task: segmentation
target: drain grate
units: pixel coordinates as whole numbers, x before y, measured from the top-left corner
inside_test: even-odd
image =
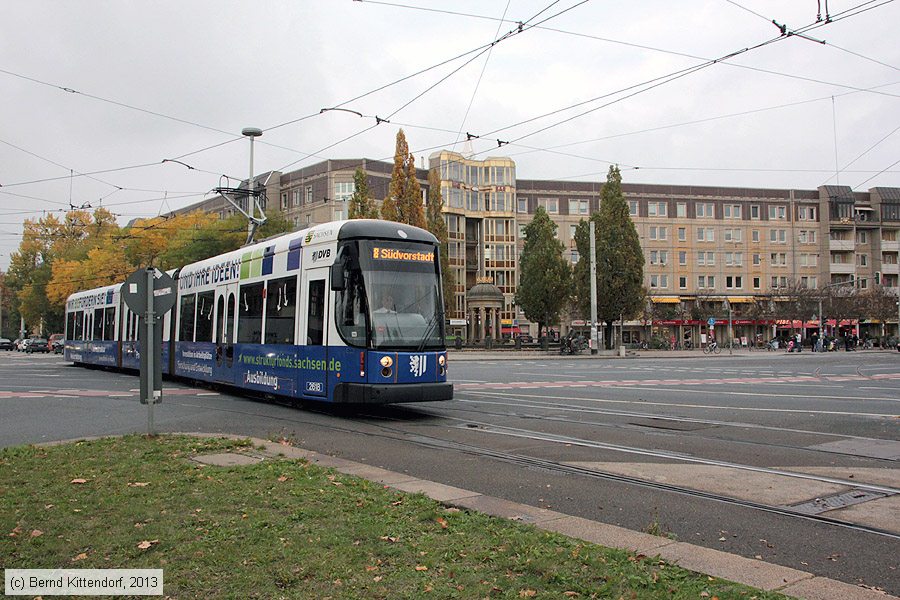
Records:
[[[887,494],[864,490],[851,490],[851,491],[823,498],[817,498],[813,500],[798,504],[789,506],[790,509],[802,514],[814,515],[881,498],[886,497]]]

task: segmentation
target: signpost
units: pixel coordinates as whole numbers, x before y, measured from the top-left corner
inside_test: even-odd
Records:
[[[140,356],[140,402],[148,405],[148,435],[154,435],[153,404],[161,401],[162,389],[161,349],[162,345],[162,316],[174,307],[176,299],[176,283],[170,276],[154,267],[136,270],[126,281],[120,290],[128,308],[142,319],[139,328]]]

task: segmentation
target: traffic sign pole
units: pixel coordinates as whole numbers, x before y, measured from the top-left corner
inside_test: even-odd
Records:
[[[156,397],[154,370],[154,360],[156,351],[155,344],[155,316],[153,308],[154,296],[154,268],[148,267],[146,271],[146,282],[147,304],[145,321],[147,329],[145,338],[146,343],[142,350],[147,356],[146,362],[147,368],[145,373],[141,372],[141,376],[147,383],[144,387],[147,392],[146,400],[148,407],[148,435],[154,435],[154,420],[153,407]]]

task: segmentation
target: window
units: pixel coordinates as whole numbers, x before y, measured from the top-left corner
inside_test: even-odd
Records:
[[[287,192],[285,192],[281,194],[281,201],[280,208],[285,211],[288,207],[288,199],[289,197]]]
[[[742,289],[743,285],[742,284],[742,276],[726,276],[726,289]]]
[[[587,215],[589,208],[589,201],[585,199],[569,199],[569,215]]]
[[[864,267],[868,265],[868,255],[866,254],[857,254],[856,256],[857,260],[856,262],[858,266]]]
[[[527,197],[517,197],[517,213],[528,213],[528,204]]]
[[[714,228],[697,228],[697,241],[700,242],[706,241],[707,242],[714,242]]]
[[[687,218],[687,204],[682,202],[676,203],[676,214],[677,218]]]
[[[742,266],[743,262],[743,253],[741,252],[732,253],[728,251],[725,255],[726,266]]]
[[[756,289],[760,289],[761,285],[761,278],[759,277],[753,277],[753,288]]]
[[[179,315],[180,323],[178,340],[193,342],[194,338],[195,311],[196,299],[196,294],[190,294],[181,298]]]
[[[862,245],[868,243],[868,231],[857,231],[856,236],[856,243]]]
[[[663,227],[651,226],[649,230],[650,232],[650,240],[667,240],[667,227]]]
[[[298,187],[298,189],[293,190],[292,194],[293,202],[293,206],[300,206],[301,202],[301,191]]]
[[[629,211],[629,215],[633,217],[639,215],[639,208],[638,201],[630,200],[632,201],[628,201]]]
[[[293,344],[296,313],[296,276],[267,281],[266,307],[265,344]]]
[[[97,340],[103,340],[104,309],[99,308],[94,310],[93,325],[93,337],[90,339]]]
[[[572,250],[571,253],[571,259],[572,264],[576,264],[579,260],[580,256],[577,250]]]
[[[786,230],[782,229],[771,229],[770,232],[770,243],[777,243],[781,244],[786,243]]]
[[[752,234],[751,236],[752,242],[756,243],[760,242],[760,231],[758,230],[752,230]]]
[[[701,274],[698,278],[698,288],[703,289],[713,289],[715,286],[715,276],[711,275],[706,276]]]
[[[742,215],[742,209],[741,205],[725,204],[723,208],[724,210],[724,218],[729,219],[741,219]]]
[[[817,281],[817,276],[802,276],[800,282],[801,286],[806,288],[813,289],[818,288]]]
[[[786,266],[786,253],[770,253],[770,264],[773,266]]]
[[[197,293],[195,328],[194,340],[197,342],[209,342],[213,341],[213,323],[212,318],[214,302],[214,291]]]
[[[816,267],[817,263],[818,255],[816,254],[801,253],[799,259],[800,257],[800,267]]]
[[[798,208],[799,218],[800,221],[816,221],[816,213],[817,207],[813,206],[801,206]]]
[[[715,266],[715,256],[714,252],[697,252],[697,262],[698,266]]]
[[[659,275],[654,274],[650,276],[650,286],[652,289],[657,288],[668,288],[668,282],[667,275],[663,274]]]
[[[715,203],[702,203],[698,202],[695,206],[696,218],[715,218]]]
[[[742,241],[742,229],[724,229],[724,241],[728,242],[732,242],[739,243]]]
[[[786,206],[782,205],[770,205],[768,208],[768,216],[769,220],[786,220]]]
[[[306,186],[306,204],[311,204],[313,200],[313,190],[312,186]]]
[[[682,241],[682,242],[686,241],[686,228],[684,227],[679,227],[678,230],[678,241]]]
[[[650,259],[649,261],[651,265],[667,265],[667,251],[663,250],[662,251],[652,250],[650,253]]]
[[[679,288],[682,289],[686,289],[687,287],[687,277],[685,276],[679,276]]]
[[[544,207],[546,211],[550,214],[558,214],[558,198],[537,198],[538,206]]]
[[[798,236],[799,243],[804,244],[816,244],[816,230],[800,230]]]
[[[335,182],[333,195],[336,202],[345,202],[349,200],[355,191],[355,184],[352,182]]]
[[[257,283],[253,284],[240,286],[238,302],[238,343],[250,343],[259,344],[262,340],[263,291],[264,283]]]
[[[755,220],[759,220],[760,218],[760,206],[758,205],[751,205],[750,208],[750,213],[751,219]]]
[[[116,338],[115,333],[115,307],[108,307],[104,309],[103,341],[115,341]]]
[[[648,217],[663,217],[667,216],[667,203],[663,202],[648,202]]]
[[[753,266],[759,266],[761,263],[761,255],[755,252],[752,256],[752,262]]]
[[[325,279],[309,281],[308,298],[307,327],[307,345],[319,346],[323,345],[324,337],[324,321],[325,295]]]
[[[679,251],[678,255],[679,257],[679,265],[683,266],[687,264],[687,252],[685,251]]]

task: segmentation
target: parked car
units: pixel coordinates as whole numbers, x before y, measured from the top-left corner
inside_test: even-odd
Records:
[[[47,339],[41,338],[30,338],[25,341],[24,348],[24,352],[29,353],[33,353],[37,352],[46,353],[50,351]]]
[[[25,339],[23,338],[17,338],[13,343],[14,347],[13,349],[17,351],[21,351],[24,349],[24,345]]]
[[[59,333],[57,334],[52,334],[48,339],[48,346],[50,351],[54,353],[59,354],[63,352],[64,348],[64,334]]]
[[[0,350],[8,350],[10,351],[14,349],[14,344],[10,339],[4,338],[0,338]]]

